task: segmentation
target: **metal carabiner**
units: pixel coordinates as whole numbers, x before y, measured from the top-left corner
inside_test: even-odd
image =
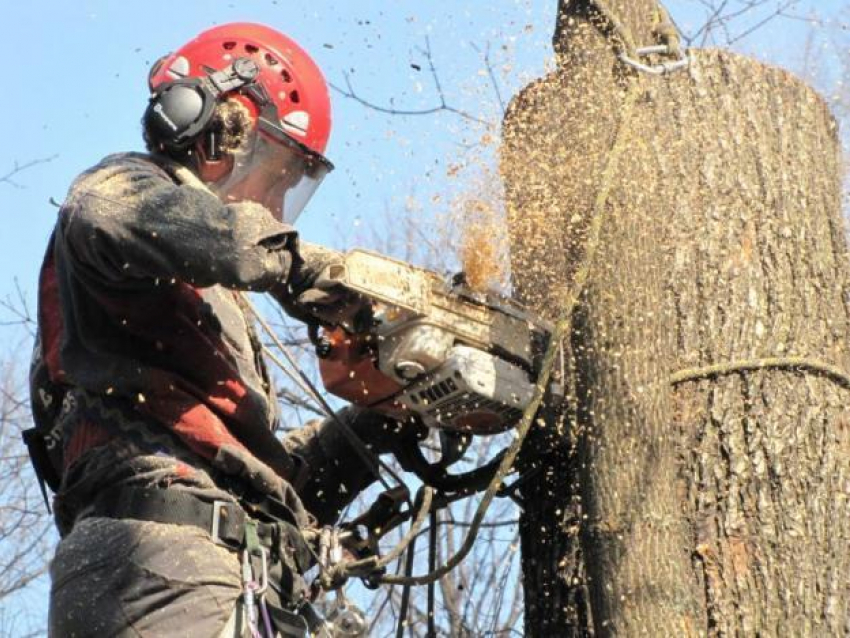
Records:
[[[620,54],[619,58],[621,62],[641,72],[657,76],[665,75],[686,68],[690,65],[690,59],[686,51],[682,50],[682,58],[671,62],[665,62],[651,66],[631,57],[625,52]],[[645,57],[651,55],[670,55],[671,51],[669,45],[656,45],[638,48],[635,51],[635,55],[639,57]]]
[[[250,554],[248,550],[242,551],[242,570],[243,600],[247,616],[247,620],[248,624],[252,629],[256,627],[258,619],[255,592],[256,584],[254,580]]]
[[[245,549],[242,553],[242,570],[243,600],[246,611],[248,625],[252,628],[256,628],[259,622],[258,603],[262,605],[263,595],[269,586],[268,563],[268,551],[263,546],[252,551]],[[255,578],[252,557],[257,555],[260,557],[261,566],[259,584]]]
[[[259,585],[256,591],[256,595],[261,595],[267,591],[269,585],[268,550],[264,547],[259,547],[258,550],[261,561],[261,569]]]
[[[330,557],[333,533],[332,531],[333,527],[326,526],[321,529],[319,536],[318,557],[319,566],[323,569],[327,569],[331,566]]]

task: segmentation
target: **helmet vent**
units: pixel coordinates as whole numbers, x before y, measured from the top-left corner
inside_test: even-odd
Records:
[[[223,43],[223,48],[226,50],[231,50],[235,48],[237,43],[234,41],[228,41]]]
[[[250,44],[245,44],[245,51],[251,54],[258,53],[259,49],[256,45]]]
[[[270,66],[274,66],[278,64],[278,62],[271,54],[267,53],[265,55],[265,59],[266,63]]]
[[[281,72],[281,74],[282,78],[285,83],[291,83],[292,81],[292,77],[289,71],[285,69],[284,68]]]
[[[290,99],[293,103],[297,103],[296,104],[300,102],[300,96],[298,91],[292,91],[290,94]]]

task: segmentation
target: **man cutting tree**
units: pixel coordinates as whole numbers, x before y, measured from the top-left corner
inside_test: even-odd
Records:
[[[299,244],[293,223],[332,165],[324,156],[331,124],[327,86],[316,64],[293,40],[269,28],[251,24],[230,24],[210,29],[154,65],[149,80],[151,99],[142,124],[149,153],[114,154],[76,178],[63,205],[43,263],[39,297],[39,333],[32,370],[32,404],[38,428],[28,441],[42,478],[59,489],[53,503],[61,539],[51,569],[50,633],[56,636],[245,636],[258,616],[244,590],[266,568],[272,576],[267,596],[271,608],[293,611],[306,594],[302,574],[312,563],[298,529],[334,521],[343,507],[376,478],[331,421],[310,424],[279,441],[275,393],[261,356],[261,346],[246,316],[242,291],[269,292],[295,316],[310,312],[341,313],[352,307],[352,300],[336,290],[317,287],[317,276],[333,259],[331,253]],[[387,418],[368,411],[346,409],[338,416],[379,453],[390,451],[402,441]],[[248,556],[243,549],[253,543],[262,549]]]

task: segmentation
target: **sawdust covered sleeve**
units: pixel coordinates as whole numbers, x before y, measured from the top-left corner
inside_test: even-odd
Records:
[[[265,291],[287,276],[292,260],[290,250],[295,234],[291,227],[277,221],[266,208],[252,202],[224,204],[209,191],[186,184],[180,185],[165,168],[143,154],[112,155],[80,176],[72,186],[65,204],[64,233],[70,249],[79,261],[89,265],[97,274],[112,283],[148,280],[169,281],[175,278],[200,288],[219,284],[233,289]]]

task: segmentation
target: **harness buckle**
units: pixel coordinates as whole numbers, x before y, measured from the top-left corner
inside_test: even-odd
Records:
[[[259,595],[263,594],[269,587],[269,571],[268,567],[269,557],[268,550],[264,547],[260,547],[258,552],[260,557],[261,566],[260,577],[258,584],[258,588],[255,592]]]
[[[212,503],[212,514],[211,529],[210,533],[213,543],[224,547],[231,548],[231,545],[220,537],[222,512],[227,510],[224,509],[232,504],[226,501],[217,500]]]

